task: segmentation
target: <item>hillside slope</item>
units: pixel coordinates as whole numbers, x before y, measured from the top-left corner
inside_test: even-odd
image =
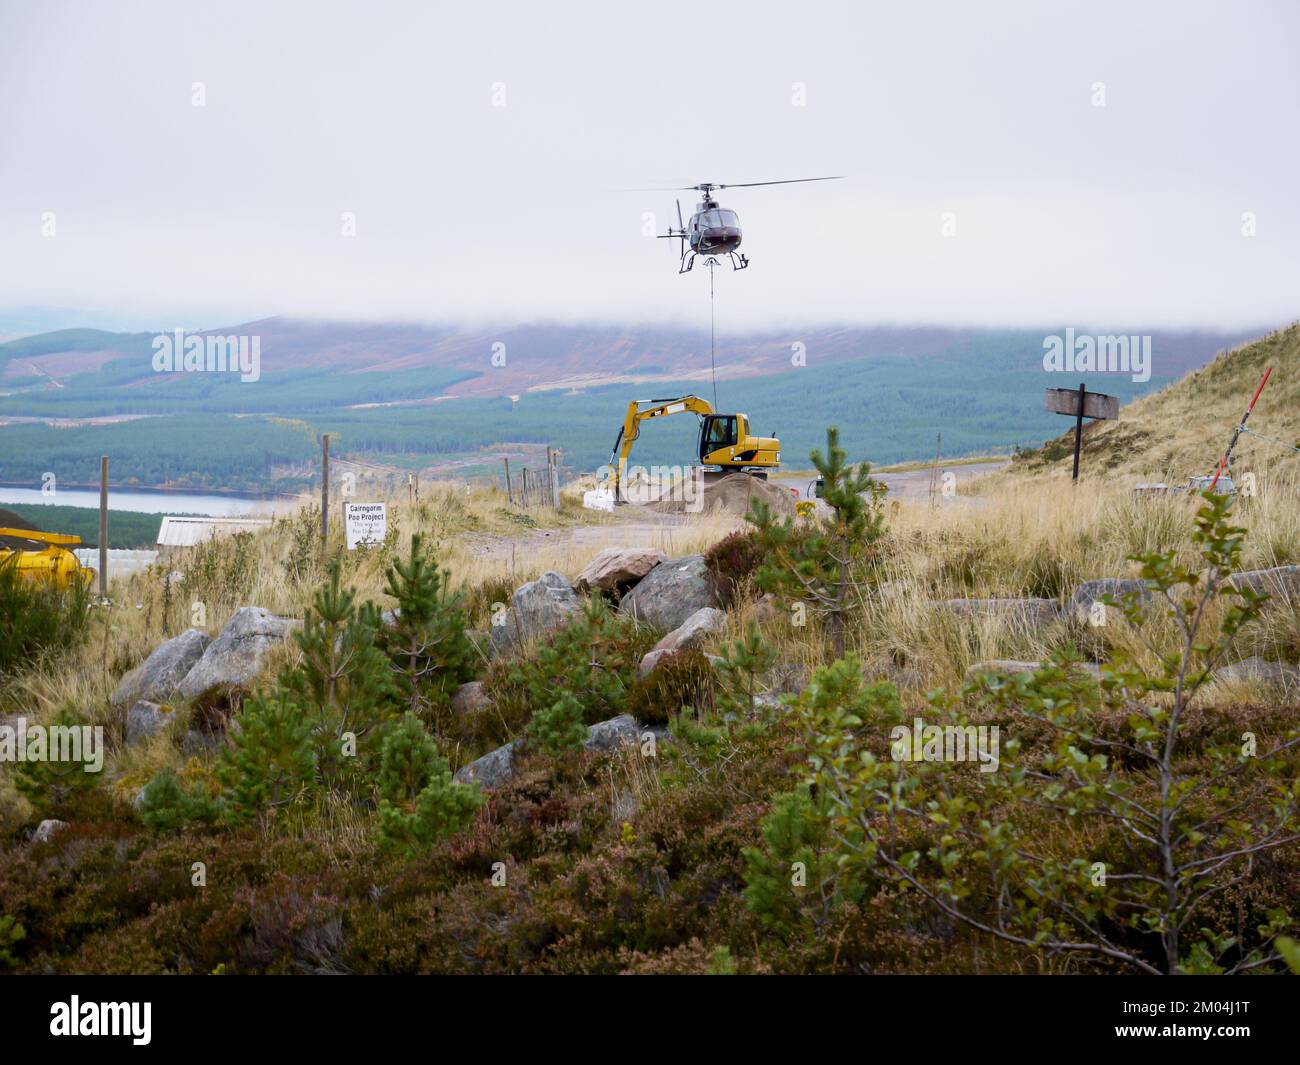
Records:
[[[1183,483],[1194,474],[1210,472],[1216,465],[1268,366],[1273,371],[1248,424],[1253,433],[1242,434],[1234,453],[1233,467],[1238,476],[1254,471],[1257,475],[1300,472],[1300,455],[1261,436],[1289,445],[1300,445],[1300,322],[1233,349],[1166,387],[1123,406],[1118,421],[1089,423],[1084,429],[1083,475],[1104,470],[1107,476],[1124,481],[1164,481],[1172,484]],[[1060,418],[1067,430],[1042,448],[1023,455],[1015,466],[1020,471],[1069,476],[1072,464],[1073,422]]]

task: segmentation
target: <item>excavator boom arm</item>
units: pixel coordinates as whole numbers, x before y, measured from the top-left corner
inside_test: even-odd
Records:
[[[708,401],[693,395],[668,399],[634,400],[629,402],[624,421],[614,445],[610,459],[612,486],[615,498],[619,498],[622,480],[633,444],[639,435],[641,423],[652,418],[687,412],[702,416],[714,413],[712,405]],[[643,409],[642,404],[651,404]]]

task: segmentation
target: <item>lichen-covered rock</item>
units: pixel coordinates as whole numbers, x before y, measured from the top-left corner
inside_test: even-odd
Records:
[[[625,743],[636,743],[639,735],[636,720],[630,715],[625,714],[593,725],[588,728],[588,735],[583,747],[590,751],[606,751],[613,750]]]
[[[574,588],[581,593],[589,593],[593,588],[612,595],[620,595],[643,578],[654,568],[668,559],[662,551],[646,548],[604,548],[583,569],[574,580]]]
[[[451,705],[454,713],[459,717],[464,717],[478,712],[487,705],[490,701],[485,693],[483,682],[473,681],[461,685],[452,697]]]
[[[582,610],[582,601],[564,576],[556,571],[547,571],[536,580],[524,584],[513,592],[510,607],[493,616],[491,636],[492,651],[497,655],[507,653],[564,625]]]
[[[1248,588],[1258,594],[1267,594],[1276,599],[1290,600],[1300,596],[1300,565],[1286,565],[1267,569],[1240,572],[1231,576],[1228,582],[1238,590]]]
[[[477,783],[483,790],[491,790],[499,787],[512,777],[514,770],[514,756],[522,741],[516,740],[494,750],[457,770],[453,777],[454,782],[465,784]]]
[[[962,617],[973,618],[996,618],[1010,624],[1035,628],[1048,625],[1057,620],[1059,613],[1055,600],[1040,598],[1003,598],[971,599],[947,599],[938,603],[939,607]]]
[[[1136,594],[1139,601],[1145,605],[1151,601],[1152,594],[1145,581],[1139,579],[1101,578],[1085,581],[1076,587],[1065,607],[1065,615],[1084,623],[1090,623],[1093,606],[1107,596],[1112,597],[1119,603],[1124,603],[1128,594]]]
[[[1003,673],[1011,675],[1026,673],[1033,673],[1042,668],[1045,663],[1038,661],[1014,660],[985,660],[974,664],[966,670],[965,679],[968,683],[984,673]],[[1077,663],[1076,668],[1100,681],[1101,675],[1101,668],[1098,664],[1090,662]]]
[[[146,700],[139,700],[128,710],[125,739],[128,746],[134,746],[146,741],[165,728],[172,719],[173,715],[170,709],[165,708],[158,703]]]
[[[724,629],[726,622],[725,612],[713,607],[704,607],[694,613],[681,625],[665,636],[656,644],[653,650],[681,650],[701,648],[708,638]]]
[[[1257,656],[1253,656],[1219,668],[1213,673],[1213,680],[1223,683],[1252,683],[1289,689],[1300,686],[1300,669],[1289,664],[1266,660]]]
[[[211,638],[201,630],[193,628],[160,644],[139,666],[125,675],[110,698],[114,706],[130,706],[142,700],[153,702],[165,702],[174,696],[178,687],[201,657],[211,642]]]
[[[521,643],[520,631],[512,608],[506,607],[494,613],[490,627],[488,650],[489,657],[494,659],[510,653],[518,649]]]
[[[682,626],[690,616],[704,607],[719,607],[717,593],[702,555],[692,555],[662,563],[653,569],[624,596],[619,605],[620,611],[658,630],[669,632]]]
[[[261,672],[267,654],[282,642],[300,622],[279,617],[260,607],[243,607],[236,611],[218,637],[210,643],[177,689],[181,697],[192,700],[201,698],[215,692],[249,688]]]
[[[31,842],[36,843],[48,842],[56,833],[69,826],[67,822],[55,819],[42,820],[31,837]]]

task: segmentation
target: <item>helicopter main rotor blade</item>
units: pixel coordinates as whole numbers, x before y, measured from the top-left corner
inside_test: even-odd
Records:
[[[819,181],[844,179],[844,175],[808,178],[804,179],[795,179],[750,183],[719,184],[713,187],[721,189],[744,187],[753,187]]]

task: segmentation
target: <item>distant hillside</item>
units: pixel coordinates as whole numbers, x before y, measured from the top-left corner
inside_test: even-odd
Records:
[[[496,330],[372,324],[307,323],[275,318],[215,330],[216,335],[261,337],[260,377],[245,383],[232,373],[156,373],[151,362],[153,334],[64,329],[0,345],[0,482],[35,484],[49,470],[65,484],[93,482],[100,454],[110,454],[115,483],[255,491],[304,489],[316,475],[319,433],[329,432],[335,456],[433,476],[473,477],[498,470],[511,445],[557,446],[571,472],[590,472],[605,461],[629,399],[696,393],[713,399],[707,332],[668,328],[541,324]],[[888,462],[933,455],[938,433],[945,457],[1002,451],[1039,442],[1058,429],[1058,419],[1042,410],[1044,357],[1044,330],[828,327],[791,334],[722,335],[717,339],[718,406],[748,413],[759,432],[781,436],[785,462],[804,466],[828,424],[838,424],[852,457]],[[1084,374],[1093,386],[1128,400],[1162,386],[1241,340],[1239,335],[1159,331],[1152,332],[1153,379],[1137,383],[1124,374]],[[641,463],[681,464],[693,462],[695,419],[670,419],[646,429],[632,460]]]
[[[1234,453],[1233,468],[1239,473],[1300,472],[1300,455],[1273,441],[1300,447],[1300,323],[1233,349],[1155,393],[1137,399],[1122,408],[1119,421],[1088,423],[1084,433],[1084,472],[1102,470],[1123,479],[1184,483],[1193,474],[1210,472],[1217,463],[1267,367],[1273,371],[1247,426],[1257,435],[1243,434]],[[1073,428],[1066,418],[1058,419],[1068,431],[1021,459],[1018,468],[1068,473],[1072,462]]]

